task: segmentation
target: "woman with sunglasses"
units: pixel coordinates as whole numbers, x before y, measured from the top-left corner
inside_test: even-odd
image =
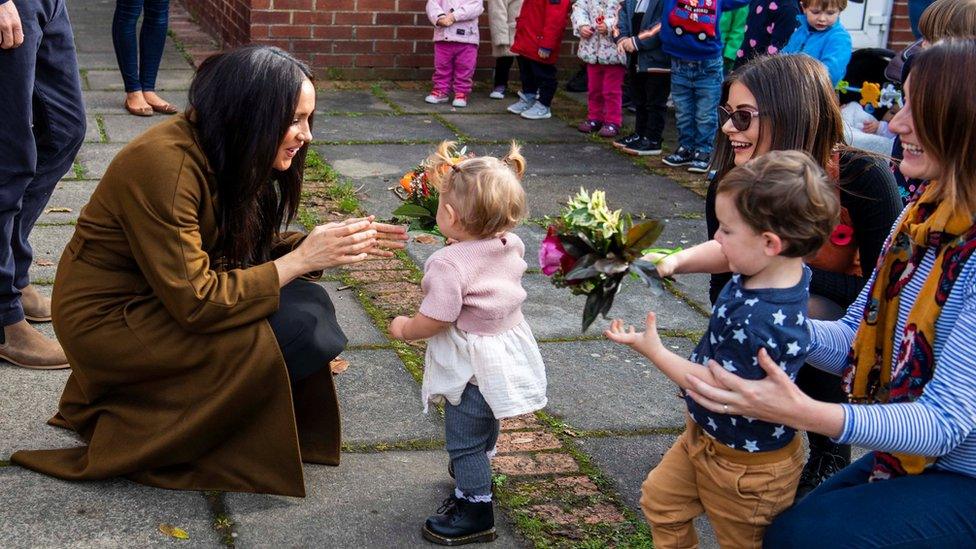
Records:
[[[715,171],[706,198],[706,218],[709,237],[719,228],[714,209],[716,185],[731,168],[772,150],[798,150],[808,152],[837,183],[842,209],[841,222],[825,246],[809,264],[813,272],[810,289],[809,317],[836,320],[854,300],[866,281],[861,265],[868,274],[876,261],[889,229],[903,207],[891,172],[884,159],[844,146],[841,113],[827,73],[822,64],[807,56],[759,57],[731,74],[724,84],[719,115],[720,124],[712,166]],[[826,478],[850,463],[850,446],[836,444],[816,433],[808,433],[810,454],[797,492],[801,498]],[[727,265],[701,264],[699,252],[718,245],[712,241],[665,258],[657,266],[662,274],[697,272],[713,272],[710,291],[712,302],[729,279]],[[802,368],[797,381],[798,385],[812,397],[829,402],[841,402],[845,397],[837,377],[812,368]]]
[[[841,320],[809,322],[812,345],[808,363],[843,376],[851,403],[840,404],[820,402],[802,393],[761,350],[757,358],[768,376],[760,380],[746,380],[727,373],[717,364],[709,363],[714,386],[691,376],[692,398],[710,410],[725,410],[817,433],[874,450],[830,479],[774,521],[765,534],[766,547],[972,547],[976,534],[976,369],[971,347],[976,335],[976,198],[976,103],[969,75],[976,74],[976,40],[949,40],[918,53],[904,88],[908,103],[890,122],[889,128],[901,137],[906,153],[898,169],[905,175],[929,182],[899,218],[866,287]]]

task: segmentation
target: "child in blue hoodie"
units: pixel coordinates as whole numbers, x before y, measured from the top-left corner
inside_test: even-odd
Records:
[[[719,26],[722,12],[748,4],[749,0],[664,0],[660,36],[664,52],[671,56],[671,94],[675,106],[679,145],[677,150],[662,160],[668,166],[688,166],[688,172],[707,173],[718,123],[718,109],[723,78],[723,46]]]
[[[782,51],[787,54],[796,53],[804,53],[822,62],[827,68],[833,85],[836,86],[844,76],[852,54],[852,38],[839,20],[841,12],[847,7],[848,0],[808,0],[801,4],[805,12],[797,17],[799,25]],[[853,85],[859,86],[860,82]]]

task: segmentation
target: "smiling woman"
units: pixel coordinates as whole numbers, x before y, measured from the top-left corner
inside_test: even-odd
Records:
[[[187,112],[149,130],[118,153],[83,211],[59,265],[53,296],[53,323],[73,369],[52,424],[76,431],[86,444],[76,448],[16,452],[11,461],[69,481],[123,476],[145,484],[176,489],[244,491],[304,496],[301,461],[338,465],[340,441],[338,402],[328,364],[347,343],[325,290],[308,280],[327,268],[364,260],[368,254],[388,255],[406,239],[405,230],[363,218],[316,227],[307,235],[279,230],[297,214],[316,95],[308,68],[286,53],[272,47],[246,47],[209,57],[200,67],[192,83]]]

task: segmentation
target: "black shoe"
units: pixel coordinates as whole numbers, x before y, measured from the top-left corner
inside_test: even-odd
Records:
[[[796,494],[795,501],[799,501],[838,471],[848,466],[851,462],[849,445],[841,445],[828,442],[824,445],[811,443],[809,458],[801,473],[800,479]]]
[[[630,145],[623,148],[624,152],[633,155],[641,156],[656,155],[660,155],[662,151],[662,147],[661,142],[656,142],[646,138],[642,138]]]
[[[623,149],[632,144],[640,140],[641,136],[635,132],[631,134],[617,139],[612,143],[614,147]]]
[[[691,163],[694,157],[694,152],[681,146],[676,151],[662,159],[663,163],[669,166],[677,167],[686,165]]]
[[[450,546],[494,541],[498,536],[494,527],[493,502],[471,502],[467,500],[456,498],[452,495],[443,502],[436,515],[428,517],[422,529],[422,534],[425,539],[436,544]]]
[[[696,151],[687,169],[687,171],[695,173],[707,173],[710,162],[710,154],[700,151]]]

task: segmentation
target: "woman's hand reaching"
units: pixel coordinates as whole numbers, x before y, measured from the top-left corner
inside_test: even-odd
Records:
[[[311,272],[362,261],[371,253],[378,255],[391,254],[387,250],[403,244],[397,241],[406,239],[405,230],[391,225],[375,223],[373,216],[362,218],[354,218],[339,222],[328,223],[313,228],[297,248],[274,262],[278,271],[280,287],[302,275]]]
[[[393,257],[393,250],[405,248],[405,242],[408,238],[407,232],[405,226],[374,222],[371,223],[371,227],[375,232],[375,245],[366,250],[368,254],[380,257]]]

